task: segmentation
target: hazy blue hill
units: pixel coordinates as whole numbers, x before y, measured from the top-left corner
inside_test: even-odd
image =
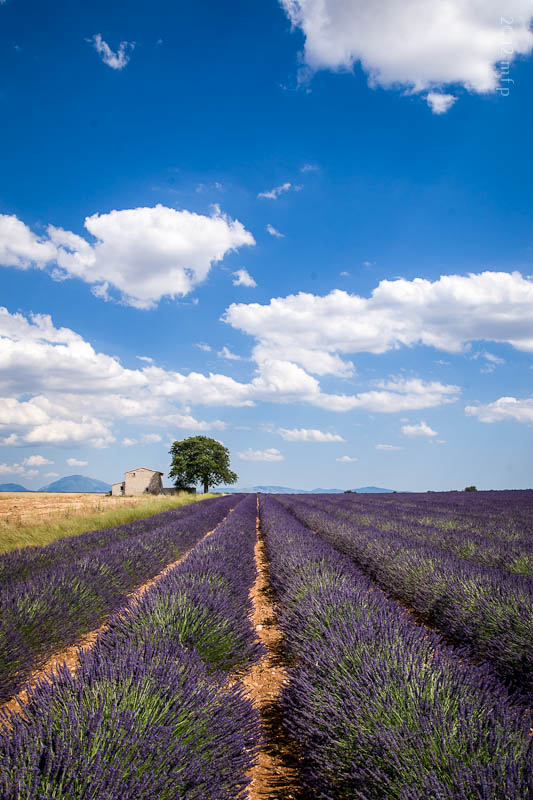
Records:
[[[362,487],[355,490],[358,493],[392,493],[395,491],[389,489],[372,486]]]
[[[30,490],[21,485],[13,483],[0,484],[0,492],[30,492],[33,490]]]
[[[46,492],[97,492],[99,493],[111,491],[111,485],[99,480],[80,475],[71,475],[59,479],[51,483],[47,486],[42,487],[39,491]]]

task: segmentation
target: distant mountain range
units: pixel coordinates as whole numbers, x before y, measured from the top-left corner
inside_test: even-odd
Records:
[[[287,494],[315,494],[342,493],[346,490],[338,489],[327,489],[319,488],[311,490],[296,489],[287,487],[269,485],[271,486],[258,486],[242,488],[229,487],[215,490],[215,491],[235,493],[239,492],[250,493],[255,493],[259,492],[264,493]],[[367,486],[352,490],[358,493],[392,493],[394,490],[372,486]]]
[[[111,490],[111,485],[99,480],[80,475],[71,475],[59,479],[37,490],[41,492],[88,492],[103,493]],[[216,487],[215,491],[234,493],[240,492],[249,493],[304,494],[334,494],[343,493],[344,490],[335,488],[329,489],[319,488],[311,490],[296,489],[282,486],[269,485],[242,488],[228,487],[220,489]],[[0,484],[0,492],[29,492],[34,491],[28,489],[21,485],[13,483]],[[393,490],[371,486],[367,486],[352,490],[358,493],[391,493]]]
[[[80,475],[71,475],[59,479],[39,489],[40,492],[90,492],[101,493],[111,491],[111,485],[99,480]]]
[[[86,493],[90,492],[99,493],[103,493],[111,491],[111,485],[99,480],[80,475],[71,475],[59,479],[37,490],[39,492],[75,492]],[[13,483],[0,484],[0,492],[34,492],[21,485]]]

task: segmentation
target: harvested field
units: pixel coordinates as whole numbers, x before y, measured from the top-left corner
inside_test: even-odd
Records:
[[[146,497],[109,497],[103,493],[27,493],[23,492],[13,493],[0,493],[0,521],[2,525],[15,525],[19,523],[35,523],[44,519],[59,518],[69,515],[80,515],[119,508],[130,508],[146,502]]]
[[[0,493],[0,553],[27,546],[44,545],[58,538],[75,535],[88,530],[94,530],[126,523],[214,496],[199,494],[195,495],[184,493],[174,496],[160,496],[114,497],[97,493],[21,493]]]

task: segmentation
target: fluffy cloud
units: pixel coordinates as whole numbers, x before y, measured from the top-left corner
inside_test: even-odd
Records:
[[[358,61],[368,75],[371,84],[387,87],[402,86],[415,93],[458,83],[471,91],[485,93],[497,90],[499,78],[497,61],[531,53],[533,38],[529,25],[533,12],[533,0],[507,0],[504,10],[498,1],[438,0],[422,3],[417,0],[383,0],[378,4],[370,0],[280,0],[293,25],[301,29],[305,37],[304,58],[308,69],[351,70]],[[501,16],[502,12],[513,19],[512,26],[506,26]],[[503,46],[514,55],[503,55]]]
[[[250,448],[246,451],[238,453],[238,457],[242,460],[249,461],[259,461],[272,462],[284,460],[284,457],[279,450],[273,448],[269,448],[265,450],[254,450]]]
[[[182,210],[177,210],[158,205],[154,207],[117,210],[104,214],[95,214],[85,219],[85,227],[95,240],[93,244],[77,234],[49,225],[46,237],[38,237],[23,223],[14,216],[0,215],[0,264],[25,269],[56,265],[55,276],[76,277],[92,285],[98,296],[109,299],[109,286],[121,292],[122,302],[140,308],[150,308],[164,296],[174,297],[187,295],[206,278],[212,265],[222,260],[226,254],[243,246],[255,244],[254,238],[238,220],[232,220],[216,208],[209,217]]]
[[[54,327],[50,316],[34,315],[27,318],[0,308],[0,445],[51,444],[87,444],[94,447],[104,447],[114,441],[112,427],[115,420],[157,424],[173,424],[177,427],[201,430],[225,427],[219,419],[212,422],[200,421],[179,409],[166,396],[163,390],[159,396],[146,370],[158,371],[152,366],[132,370],[124,368],[117,358],[96,352],[90,344],[72,330]],[[176,374],[160,371],[162,377]]]
[[[25,464],[31,467],[38,467],[46,465],[54,464],[55,462],[44,457],[40,455],[34,455],[29,457],[24,460],[24,464]]]
[[[423,421],[418,424],[408,425],[410,424],[403,425],[401,429],[403,434],[410,437],[415,437],[419,436],[428,437],[434,437],[439,434],[435,431]]]
[[[33,455],[26,458],[20,463],[10,464],[0,464],[0,474],[14,474],[26,477],[33,477],[38,474],[38,469],[34,468],[55,463],[54,462],[40,455]]]
[[[272,236],[278,238],[284,238],[284,235],[273,226],[269,223],[266,226],[266,231]]]
[[[258,198],[273,199],[277,199],[281,194],[286,192],[293,188],[291,182],[286,182],[279,186],[267,191],[260,192],[257,196]],[[294,188],[299,188],[298,186]]]
[[[496,367],[501,365],[505,363],[504,359],[493,354],[489,352],[485,351],[486,352],[478,353],[474,354],[473,359],[481,358],[485,359],[487,363],[482,367],[480,371],[481,373],[490,374],[496,370]]]
[[[196,419],[189,414],[168,414],[160,420],[156,418],[151,420],[153,425],[165,425],[169,424],[187,431],[223,431],[226,427],[226,423],[219,419],[209,421]]]
[[[46,237],[37,236],[21,221],[15,215],[6,215],[0,214],[0,265],[25,269],[32,267],[41,268],[55,259],[56,249],[52,242]]]
[[[151,444],[158,443],[162,441],[162,437],[158,434],[153,434],[149,433],[151,434],[143,434],[142,438],[142,442],[145,444]]]
[[[96,51],[100,55],[102,62],[115,70],[122,70],[128,64],[130,56],[126,54],[128,49],[134,50],[135,42],[130,42],[124,41],[119,44],[119,48],[116,52],[112,51],[108,44],[102,38],[101,34],[96,34],[88,41],[92,43]]]
[[[512,397],[502,397],[497,400],[488,404],[476,406],[467,406],[465,409],[466,414],[470,416],[476,416],[481,422],[488,423],[510,420],[528,424],[533,424],[533,397],[525,399],[519,399]]]
[[[354,373],[353,364],[341,355],[362,352],[378,354],[394,349],[421,344],[454,353],[464,352],[471,342],[481,340],[507,343],[520,350],[533,352],[533,334],[530,322],[533,314],[533,280],[524,278],[518,273],[486,272],[465,276],[449,275],[432,282],[424,279],[381,281],[368,299],[339,289],[325,296],[302,293],[281,298],[274,298],[266,305],[255,303],[233,303],[222,318],[230,325],[257,338],[254,356],[259,362],[283,352],[285,358],[318,375],[331,374],[344,377]]]
[[[337,462],[344,463],[353,463],[358,461],[358,459],[354,457],[351,457],[346,455],[336,459]]]
[[[345,441],[342,436],[335,434],[314,429],[289,429],[279,428],[278,432],[284,440],[291,442],[343,442]]]
[[[73,467],[78,467],[87,466],[89,461],[79,460],[75,458],[68,458],[67,461],[68,466]]]
[[[234,276],[233,285],[254,288],[257,286],[257,283],[247,271],[246,269],[240,269],[232,273]]]
[[[386,444],[376,444],[375,447],[376,450],[384,451],[386,452],[399,451],[404,449],[402,446]]]
[[[302,403],[337,411],[347,411],[357,405],[357,400],[353,396],[322,393],[318,381],[299,366],[293,363],[276,359],[267,359],[258,365],[256,377],[247,383],[241,383],[228,376],[217,373],[204,374],[192,372],[187,375],[176,372],[169,372],[156,367],[150,367],[142,370],[150,384],[150,391],[157,396],[170,398],[186,404],[193,403],[205,405],[242,407],[254,405],[258,402],[265,401],[280,403]]]
[[[427,382],[417,378],[409,379],[395,378],[390,380],[378,381],[377,386],[382,388],[357,394],[354,407],[380,413],[394,413],[427,408],[455,402],[460,391],[459,386],[443,384],[437,381]]]
[[[244,407],[263,402],[304,404],[332,411],[343,412],[355,409],[383,412],[418,410],[456,400],[459,388],[438,382],[425,382],[417,378],[378,381],[371,390],[354,395],[323,392],[317,378],[293,361],[269,357],[255,348],[256,368],[251,380],[241,382],[221,373],[184,373],[162,369],[144,358],[142,368],[128,369],[115,357],[98,352],[72,330],[54,327],[50,317],[42,315],[26,317],[0,309],[0,445],[51,444],[84,444],[94,447],[106,447],[115,440],[114,427],[117,421],[198,431],[223,430],[226,424],[221,420],[199,420],[189,412],[192,405]]]
[[[426,100],[433,113],[438,115],[446,113],[458,99],[454,95],[435,92],[431,92],[426,95]]]
[[[21,463],[5,464],[7,463],[0,463],[0,475],[16,475],[29,478],[34,477],[38,474],[38,470],[34,469],[28,469],[28,465],[25,461]]]
[[[227,346],[223,346],[223,348],[216,354],[220,357],[229,360],[241,360],[241,356],[238,355],[230,351]]]
[[[138,444],[138,440],[127,437],[126,437],[121,441],[121,445],[124,447],[129,447]]]

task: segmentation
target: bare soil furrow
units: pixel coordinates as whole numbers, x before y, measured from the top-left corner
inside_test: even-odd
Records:
[[[276,601],[269,581],[268,563],[258,515],[257,524],[257,538],[255,553],[258,575],[251,592],[253,607],[253,622],[258,636],[268,652],[244,674],[237,676],[260,713],[264,739],[256,766],[252,769],[248,800],[305,800],[299,785],[298,766],[298,755],[294,744],[285,733],[279,701],[282,690],[287,681],[287,672],[283,636],[276,623]]]

